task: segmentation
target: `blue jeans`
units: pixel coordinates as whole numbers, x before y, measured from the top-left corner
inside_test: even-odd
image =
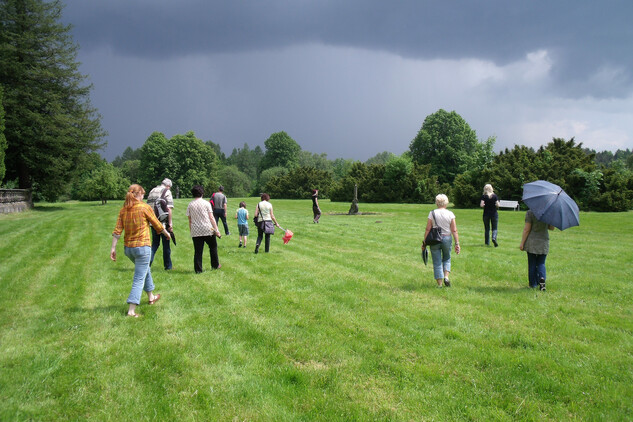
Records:
[[[126,303],[133,304],[140,304],[140,302],[142,291],[150,292],[154,290],[154,286],[150,268],[151,248],[148,246],[144,246],[140,247],[125,247],[124,250],[125,254],[135,265],[135,269],[132,288]]]
[[[528,260],[528,268],[529,286],[533,288],[538,286],[540,278],[546,279],[546,272],[545,263],[547,255],[540,255],[534,254],[527,252]]]
[[[158,234],[155,229],[151,226],[152,238],[151,257],[150,262],[150,266],[152,265],[155,255],[160,245],[162,238],[163,250],[163,256],[164,266],[166,270],[171,270],[172,268],[170,241],[165,238],[162,234]]]
[[[483,219],[485,230],[485,244],[488,245],[490,244],[490,234],[489,232],[492,224],[492,240],[496,240],[497,236],[498,214],[490,215],[484,214]]]
[[[430,246],[431,254],[433,263],[434,275],[435,279],[444,279],[444,271],[450,272],[451,268],[451,258],[452,236],[442,236],[442,242],[438,244]]]

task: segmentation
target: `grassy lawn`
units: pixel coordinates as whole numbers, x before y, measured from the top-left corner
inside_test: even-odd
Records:
[[[193,273],[193,246],[189,236],[185,211],[188,200],[177,200],[174,219],[178,245],[172,247],[173,271],[164,272],[160,252],[152,268],[157,290],[164,298],[150,307],[144,293],[138,319],[124,317],[134,268],[119,242],[117,263],[109,260],[111,234],[122,202],[45,204],[25,213],[0,216],[0,420],[226,420],[230,421],[357,420],[630,420],[633,414],[633,214],[582,213],[581,226],[551,233],[547,293],[527,289],[527,256],[518,250],[525,213],[500,211],[498,248],[484,247],[481,210],[454,210],[463,252],[453,257],[452,288],[436,289],[431,266],[422,265],[419,245],[431,205],[360,204],[360,210],[378,215],[344,216],[350,204],[320,201],[324,214],[319,225],[312,224],[311,201],[272,200],[279,223],[295,233],[287,246],[276,233],[269,254],[253,254],[256,231],[251,227],[248,249],[239,249],[235,219],[229,219],[233,235],[219,239],[220,271],[211,271],[206,252],[204,274]],[[246,198],[251,217],[257,200]],[[232,213],[241,199],[229,198]]]

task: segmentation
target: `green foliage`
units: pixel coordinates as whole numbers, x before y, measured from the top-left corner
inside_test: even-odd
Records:
[[[410,145],[410,151],[413,161],[420,164],[431,164],[431,174],[437,175],[440,183],[452,183],[456,176],[466,171],[483,167],[490,158],[495,138],[489,138],[485,144],[479,144],[475,132],[461,116],[454,111],[450,112],[440,109],[435,113],[427,116],[420,130]]]
[[[2,85],[0,85],[0,187],[2,184],[6,171],[5,158],[7,145],[6,138],[4,133],[5,129],[5,114],[3,104],[3,92]]]
[[[222,168],[219,172],[219,179],[224,187],[225,193],[229,196],[234,197],[238,196],[242,197],[250,195],[252,187],[250,178],[244,173],[239,170],[237,166],[231,165]]]
[[[320,154],[313,153],[306,151],[300,151],[299,156],[298,167],[312,167],[316,169],[331,172],[333,171],[332,162],[327,159],[327,154],[324,153]]]
[[[226,158],[225,154],[221,151],[221,149],[220,145],[215,143],[211,141],[206,141],[205,144],[211,147],[215,153],[216,156],[220,163],[224,163],[226,162]]]
[[[301,148],[297,142],[289,136],[286,132],[283,131],[272,134],[265,142],[266,151],[261,162],[260,170],[264,170],[275,167],[283,167],[289,170],[298,166],[300,156]]]
[[[246,142],[242,148],[234,148],[231,154],[227,159],[227,165],[233,165],[237,167],[239,171],[243,172],[249,177],[251,181],[255,181],[257,177],[260,164],[264,154],[260,146],[257,146],[251,150]]]
[[[147,189],[157,185],[166,177],[171,179],[174,185],[173,190],[186,197],[190,195],[191,188],[195,185],[200,185],[214,189],[218,184],[218,172],[219,168],[218,161],[213,148],[203,142],[195,136],[194,132],[190,131],[183,135],[176,135],[168,140],[161,132],[155,132],[149,137],[141,148],[140,175],[141,184]]]
[[[393,158],[396,156],[393,153],[386,151],[383,152],[379,153],[373,157],[372,157],[365,161],[366,166],[367,165],[378,164],[385,164]]]
[[[103,162],[99,167],[91,171],[88,176],[80,181],[75,192],[77,199],[84,200],[100,200],[102,204],[106,204],[108,199],[124,199],[130,183],[128,179],[123,176],[121,170],[113,166],[111,163]]]
[[[351,169],[355,161],[349,159],[337,158],[332,162],[333,180],[338,181],[347,175]]]
[[[259,196],[259,192],[263,192],[268,182],[273,178],[282,176],[288,173],[288,169],[284,167],[273,167],[265,170],[260,174],[256,188],[256,192],[254,192],[255,196]]]
[[[317,169],[313,167],[299,167],[290,170],[287,174],[273,177],[266,183],[264,191],[268,193],[272,198],[295,199],[301,199],[310,198],[312,189],[319,189],[319,197],[327,198],[332,181],[331,174],[326,171]]]
[[[4,89],[4,106],[6,114],[5,133],[7,144],[6,167],[7,177],[19,179],[20,188],[34,188],[34,197],[43,197],[51,202],[68,190],[76,162],[85,154],[102,148],[102,139],[105,134],[100,123],[100,117],[89,101],[90,85],[84,85],[85,77],[78,72],[79,64],[76,60],[77,47],[70,36],[70,27],[60,23],[62,5],[60,1],[45,2],[40,0],[3,0],[0,4],[0,83]]]

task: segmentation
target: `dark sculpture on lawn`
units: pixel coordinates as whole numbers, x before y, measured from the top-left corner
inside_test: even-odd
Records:
[[[358,188],[357,184],[355,184],[354,191],[354,198],[351,205],[349,210],[348,215],[358,214],[359,212],[357,194],[357,188]]]

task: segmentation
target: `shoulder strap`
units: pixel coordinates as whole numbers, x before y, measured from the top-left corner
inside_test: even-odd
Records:
[[[165,196],[167,191],[167,188],[163,188],[163,190],[160,196],[161,199],[164,199]]]

